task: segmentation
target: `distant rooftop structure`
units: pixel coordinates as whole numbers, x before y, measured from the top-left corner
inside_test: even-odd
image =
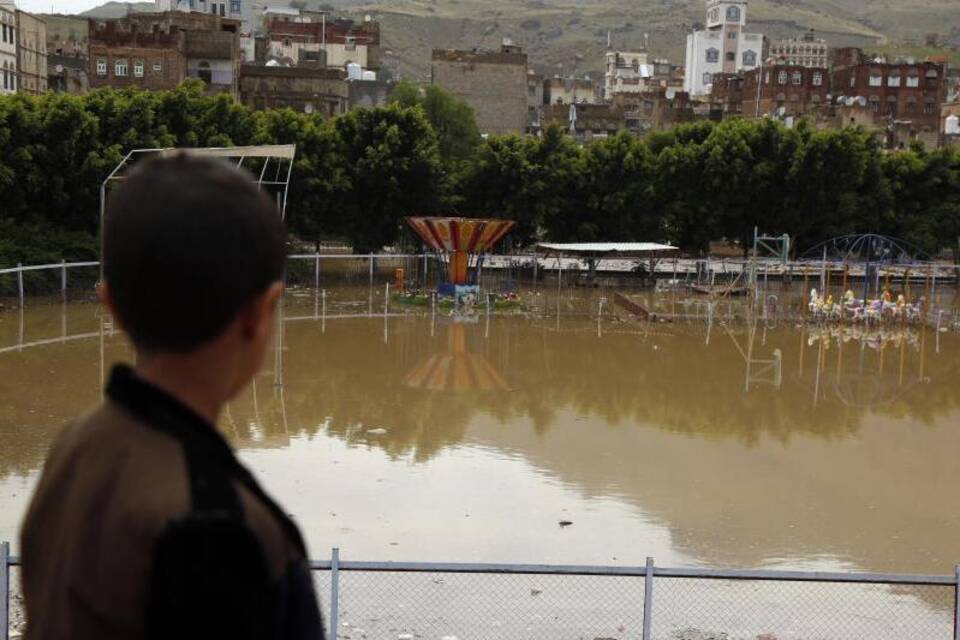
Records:
[[[538,243],[537,248],[549,254],[553,254],[595,259],[600,258],[625,257],[633,257],[654,258],[677,252],[678,248],[671,245],[648,242],[593,242],[589,243]]]

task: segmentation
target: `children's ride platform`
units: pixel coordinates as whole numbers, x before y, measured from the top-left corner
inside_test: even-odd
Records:
[[[471,307],[485,303],[477,277],[483,254],[488,253],[516,224],[514,220],[447,217],[408,217],[407,222],[426,245],[438,253],[447,264],[446,278],[439,283],[436,292],[438,305],[442,308]],[[398,291],[394,298],[397,302],[415,305],[429,305],[433,294],[425,291]],[[520,305],[519,298],[514,294],[501,295],[490,292],[486,299],[494,310],[517,309]],[[471,258],[474,266],[471,272]]]

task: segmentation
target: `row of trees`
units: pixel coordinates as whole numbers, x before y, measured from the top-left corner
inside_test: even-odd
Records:
[[[354,111],[330,120],[286,110],[252,112],[226,96],[204,97],[201,86],[189,83],[172,92],[96,91],[81,97],[53,94],[40,97],[0,97],[0,264],[92,257],[96,252],[99,184],[129,148],[296,143],[298,153],[287,210],[292,231],[304,241],[341,237],[363,252],[404,240],[403,216],[418,214],[450,214],[515,218],[521,224],[511,240],[518,246],[539,238],[563,241],[657,240],[674,242],[689,252],[703,251],[712,239],[727,238],[749,244],[754,225],[771,234],[789,233],[800,248],[842,233],[870,231],[903,237],[931,253],[946,248],[956,250],[960,227],[960,153],[954,150],[883,152],[876,137],[858,128],[818,132],[802,123],[790,130],[773,121],[698,123],[637,139],[625,133],[580,147],[558,129],[548,129],[541,138],[510,136],[482,139],[468,107],[434,86],[422,92],[401,83],[388,107]]]

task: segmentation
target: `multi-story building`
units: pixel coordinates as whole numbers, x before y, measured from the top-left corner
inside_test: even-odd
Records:
[[[6,0],[0,0],[0,94],[16,93],[18,76],[17,69],[17,11],[14,4]]]
[[[603,104],[554,104],[545,106],[544,117],[544,126],[557,125],[561,127],[575,139],[579,142],[588,142],[595,139],[605,138],[614,135],[619,131],[626,128],[626,120],[623,111],[615,105]]]
[[[195,12],[208,14],[240,21],[240,34],[252,35],[258,25],[256,24],[255,5],[254,0],[155,0],[156,12],[161,13],[170,11]]]
[[[605,58],[604,88],[603,95],[608,100],[618,93],[639,93],[646,90],[655,74],[654,64],[648,64],[648,55],[646,51],[627,52],[623,51],[607,51]]]
[[[546,80],[543,86],[543,97],[546,104],[552,105],[565,104],[599,104],[598,87],[590,80],[586,79],[554,77]]]
[[[624,113],[626,129],[640,137],[649,132],[669,129],[680,123],[693,121],[693,113],[688,93],[674,91],[665,87],[652,87],[641,93],[620,93],[613,97],[612,104]]]
[[[801,38],[791,38],[775,41],[770,47],[769,56],[779,62],[794,66],[799,66],[811,68],[829,68],[829,48],[825,39],[817,38],[812,30],[807,32]]]
[[[32,14],[17,10],[17,34],[18,92],[34,95],[41,95],[47,91],[47,73],[46,24],[44,20]]]
[[[941,106],[947,98],[946,66],[942,63],[925,61],[921,62],[866,56],[859,48],[844,48],[834,52],[831,79],[832,95],[840,102],[858,103],[867,107],[873,114],[875,123],[897,133],[895,140],[889,140],[890,145],[899,146],[906,141],[919,139],[931,146],[937,145],[941,122]]]
[[[764,38],[760,33],[746,33],[747,0],[706,0],[706,29],[692,32],[687,37],[684,90],[693,96],[704,96],[710,94],[713,75],[717,73],[734,73],[753,69],[759,66],[764,54]]]
[[[788,118],[811,114],[828,106],[830,102],[831,84],[830,74],[828,68],[809,68],[805,66],[776,63],[745,73],[742,80],[742,116],[751,118],[769,116]],[[762,75],[762,85],[758,82]]]
[[[347,110],[349,102],[349,92],[345,70],[329,68],[320,65],[302,64],[295,67],[245,65],[241,66],[240,101],[245,105],[256,110],[279,108],[290,108],[301,113],[312,114],[316,113],[328,117],[339,115]]]
[[[528,100],[527,56],[521,48],[507,42],[497,51],[432,50],[431,81],[468,103],[474,109],[478,127],[482,134],[494,134],[523,133],[527,128]]]
[[[146,89],[173,89],[187,78],[195,78],[204,82],[209,93],[226,92],[237,95],[239,74],[239,21],[210,14],[174,12],[131,14],[122,19],[102,21],[91,20],[89,32],[88,78],[91,88],[108,86],[117,88],[134,86]]]
[[[544,92],[545,85],[543,76],[534,72],[533,70],[528,70],[527,79],[527,109],[528,113],[527,124],[527,133],[535,134],[540,131],[542,124],[543,107],[545,103]]]
[[[326,52],[327,66],[343,68],[350,64],[359,64],[362,69],[378,70],[380,66],[380,34],[379,23],[370,20],[359,23],[345,19],[328,20],[324,18],[320,21],[307,22],[277,19],[270,20],[266,25],[266,29],[269,34],[268,55],[297,61],[302,58],[301,52]]]
[[[77,95],[85,93],[88,89],[87,70],[87,59],[74,55],[67,56],[56,54],[49,54],[47,58],[47,67],[48,71],[47,82],[48,89],[52,91]]]
[[[941,126],[940,130],[942,146],[955,146],[960,145],[960,102],[954,102],[942,105],[941,112]]]

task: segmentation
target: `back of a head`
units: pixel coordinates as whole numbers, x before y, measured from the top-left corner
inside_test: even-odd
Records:
[[[121,321],[138,350],[149,351],[189,352],[222,334],[241,309],[273,283],[282,279],[285,266],[285,230],[277,209],[268,196],[256,189],[252,176],[221,161],[184,154],[140,162],[108,202],[103,231],[104,277]]]

